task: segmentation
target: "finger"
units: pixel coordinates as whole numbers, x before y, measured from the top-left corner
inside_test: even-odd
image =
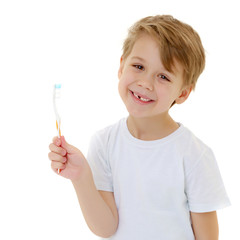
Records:
[[[56,172],[58,172],[58,169],[63,170],[66,168],[65,164],[58,162],[52,161],[51,166],[52,169]]]
[[[64,163],[66,163],[67,159],[67,158],[62,156],[58,154],[53,152],[49,152],[48,156],[51,161],[59,162]]]
[[[61,144],[61,139],[56,136],[55,136],[52,141],[55,145],[60,146]]]
[[[75,147],[74,146],[69,144],[70,143],[67,143],[64,136],[61,136],[60,138],[61,142],[61,146],[65,149],[66,149],[67,153],[72,154],[79,152],[79,150]]]
[[[50,151],[60,154],[61,156],[65,156],[66,154],[66,150],[61,147],[56,146],[54,143],[51,143],[49,146]]]

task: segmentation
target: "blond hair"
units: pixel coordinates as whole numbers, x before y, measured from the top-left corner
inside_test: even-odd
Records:
[[[155,38],[158,43],[159,47],[160,55],[161,60],[166,70],[172,72],[174,67],[174,60],[178,61],[183,67],[183,75],[184,85],[191,85],[194,90],[198,78],[204,69],[205,65],[205,55],[201,40],[197,32],[190,26],[176,19],[169,15],[158,15],[156,16],[150,16],[142,19],[137,22],[129,29],[127,38],[125,40],[123,46],[123,53],[122,58],[124,59],[128,57],[132,50],[134,44],[139,37],[142,33],[146,33]]]

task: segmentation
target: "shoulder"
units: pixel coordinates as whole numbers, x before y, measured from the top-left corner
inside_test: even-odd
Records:
[[[119,121],[104,128],[97,131],[91,138],[91,143],[97,143],[101,145],[105,145],[116,138],[116,136],[119,136],[119,132],[121,131],[122,124],[124,120],[125,119],[120,119]]]
[[[215,157],[213,152],[211,148],[200,139],[191,131],[188,128],[184,127],[185,128],[184,141],[186,145],[185,147],[184,160],[184,165],[186,172],[187,173],[191,172],[192,169],[201,161],[208,162],[212,161],[215,162]]]
[[[191,131],[186,127],[182,127],[184,128],[184,134],[183,136],[185,144],[187,145],[186,150],[186,154],[190,154],[188,155],[194,154],[196,157],[196,155],[200,155],[207,151],[211,151],[210,147],[206,144]]]

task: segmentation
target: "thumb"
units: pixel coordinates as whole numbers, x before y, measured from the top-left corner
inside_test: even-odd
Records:
[[[64,136],[62,136],[60,137],[61,141],[61,147],[63,148],[68,152],[66,153],[72,154],[78,152],[79,150],[75,147],[67,143]]]

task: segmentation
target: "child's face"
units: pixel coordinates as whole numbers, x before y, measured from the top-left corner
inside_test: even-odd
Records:
[[[153,117],[162,115],[163,113],[167,113],[174,101],[179,104],[186,100],[191,91],[191,87],[187,87],[183,88],[183,69],[181,65],[175,61],[174,73],[167,72],[161,61],[158,46],[155,40],[147,34],[142,34],[140,38],[136,41],[130,54],[126,59],[121,59],[121,62],[118,74],[119,78],[119,92],[122,99],[127,108],[129,114],[135,117]]]

